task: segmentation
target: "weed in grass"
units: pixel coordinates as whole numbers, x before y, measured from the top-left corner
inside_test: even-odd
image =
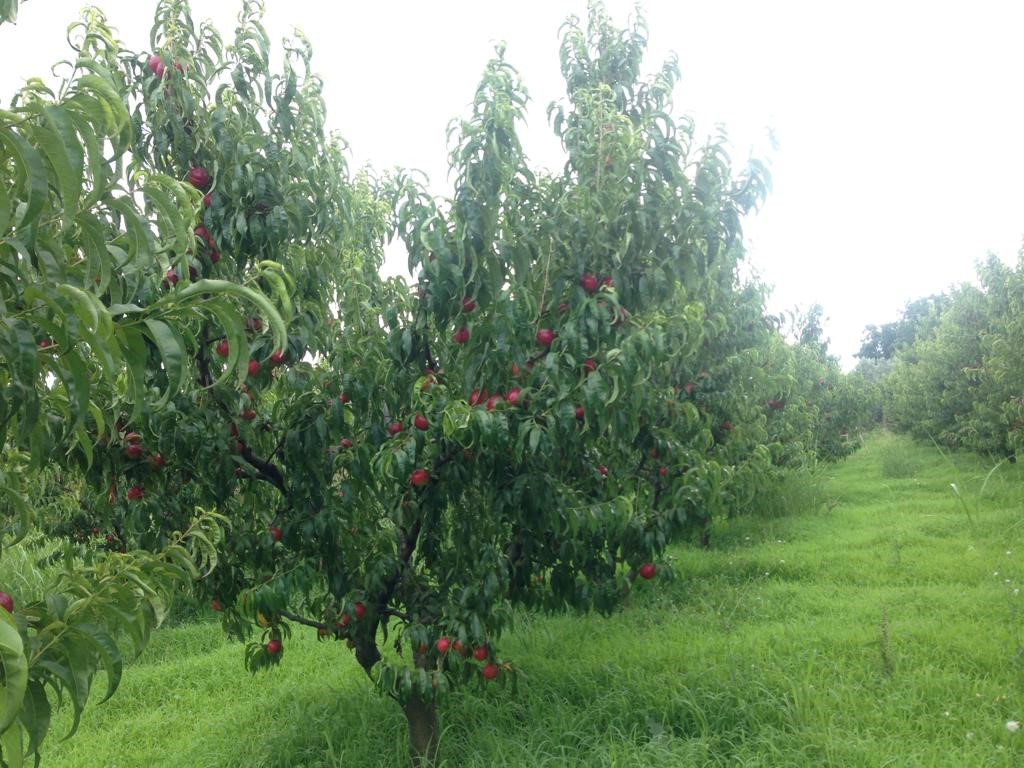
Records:
[[[890,645],[889,637],[890,625],[888,612],[887,608],[883,607],[880,625],[879,647],[882,663],[882,669],[886,676],[891,678],[894,673],[894,665]]]

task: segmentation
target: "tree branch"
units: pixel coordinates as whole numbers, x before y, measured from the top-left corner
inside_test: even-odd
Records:
[[[277,466],[254,455],[248,446],[244,446],[241,454],[243,458],[258,470],[257,478],[269,482],[277,488],[286,498],[288,495],[288,490],[283,475]]]
[[[286,610],[280,612],[281,616],[295,623],[319,629],[334,631],[325,624],[299,615]]]

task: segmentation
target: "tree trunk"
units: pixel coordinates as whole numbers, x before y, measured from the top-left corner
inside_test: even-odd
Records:
[[[412,762],[413,768],[431,768],[436,762],[438,750],[439,727],[435,702],[424,702],[414,695],[403,707],[408,722]]]

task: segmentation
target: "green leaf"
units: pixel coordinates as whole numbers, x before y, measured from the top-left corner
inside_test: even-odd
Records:
[[[161,408],[180,390],[186,376],[187,370],[184,364],[185,346],[180,334],[165,322],[148,317],[144,322],[149,337],[156,345],[162,357],[163,365],[168,381],[167,388],[163,395],[154,407]]]
[[[81,177],[76,175],[63,140],[58,132],[42,125],[31,125],[30,137],[40,150],[53,170],[56,177],[61,200],[61,208],[63,227],[67,231],[77,212],[80,191]]]
[[[133,421],[138,418],[146,399],[146,378],[148,351],[144,335],[138,327],[132,326],[118,326],[115,334],[124,352],[123,358],[127,365],[131,395],[130,399],[134,407],[131,417]]]
[[[0,663],[3,669],[3,684],[0,690],[0,733],[6,730],[16,719],[21,709],[28,681],[28,665],[24,653],[23,641],[15,625],[13,617],[6,610],[0,609]]]
[[[134,207],[131,200],[126,198],[116,198],[109,203],[110,207],[119,212],[123,219],[128,239],[128,253],[130,260],[148,262],[152,259],[152,234],[147,224],[140,216]]]
[[[5,761],[5,768],[22,768],[24,757],[22,733],[22,729],[16,724],[0,734],[0,748],[2,748],[2,756]]]
[[[47,202],[48,196],[48,178],[44,164],[38,152],[21,136],[9,128],[0,129],[0,145],[5,145],[13,156],[19,172],[20,182],[26,205],[17,222],[18,230],[28,228],[29,233],[25,239],[29,246],[33,244],[35,230],[33,224]]]
[[[264,295],[248,287],[224,280],[202,279],[180,290],[167,295],[163,300],[185,300],[201,294],[226,294],[235,296],[256,305],[260,312],[269,322],[273,334],[275,349],[287,349],[287,331],[284,321],[270,300]]]
[[[19,718],[29,740],[25,755],[38,754],[39,748],[49,729],[52,714],[50,703],[43,684],[37,680],[29,680],[23,708]]]
[[[106,701],[116,692],[121,679],[123,668],[123,661],[116,644],[107,632],[100,627],[92,624],[81,624],[74,629],[75,634],[91,646],[93,651],[100,661],[100,665],[107,675],[107,691],[99,703]]]

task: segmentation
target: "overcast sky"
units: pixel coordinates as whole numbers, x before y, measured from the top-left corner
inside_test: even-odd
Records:
[[[668,50],[678,53],[683,79],[676,95],[676,113],[694,115],[701,136],[723,123],[733,140],[733,157],[739,163],[753,151],[771,162],[774,188],[763,210],[746,224],[750,262],[773,288],[772,311],[823,304],[833,351],[849,366],[865,325],[894,320],[905,302],[974,277],[974,263],[990,252],[1014,262],[1024,231],[1024,109],[1022,97],[1024,5],[1010,0],[959,2],[831,2],[650,0],[643,4],[650,28],[650,52],[645,71],[655,71]],[[545,117],[547,104],[563,94],[558,65],[558,28],[569,13],[585,14],[584,0],[522,0],[517,3],[453,0],[425,2],[325,2],[321,0],[267,0],[267,25],[275,42],[297,26],[312,40],[315,67],[325,78],[330,125],[350,140],[354,165],[418,167],[430,174],[437,194],[447,194],[445,132],[449,119],[465,114],[480,74],[498,39],[508,42],[508,59],[520,70],[533,102],[523,144],[538,166],[560,167],[561,161]],[[27,0],[15,25],[0,25],[0,99],[6,104],[17,86],[31,75],[49,76],[51,65],[68,54],[64,31],[84,4],[79,0]],[[145,51],[155,4],[152,0],[97,0],[130,49]],[[192,4],[195,19],[211,18],[229,40],[239,5],[232,0]],[[610,0],[605,5],[624,24],[633,3]],[[394,272],[404,270],[404,259],[395,259]],[[769,128],[779,147],[770,150]]]

